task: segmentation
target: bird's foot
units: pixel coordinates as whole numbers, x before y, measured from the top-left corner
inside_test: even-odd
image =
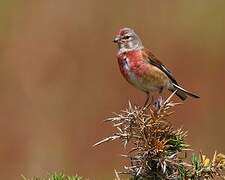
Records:
[[[163,103],[163,99],[162,96],[161,97],[160,95],[154,103],[154,107],[158,110],[162,107]]]

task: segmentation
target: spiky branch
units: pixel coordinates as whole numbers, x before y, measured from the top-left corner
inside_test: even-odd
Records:
[[[111,136],[104,139],[95,144],[94,146],[107,142],[115,140],[120,140],[125,147],[130,144],[128,152],[124,157],[129,158],[130,162],[130,166],[125,166],[125,171],[117,173],[116,174],[117,179],[119,179],[119,174],[126,174],[130,175],[130,179],[147,179],[145,180],[166,179],[170,180],[183,179],[209,179],[216,176],[223,177],[222,173],[225,167],[225,156],[219,152],[219,154],[215,153],[212,160],[209,160],[206,156],[201,153],[198,156],[193,154],[190,162],[187,162],[187,152],[190,151],[189,146],[184,140],[188,133],[180,129],[174,129],[173,125],[168,121],[168,117],[174,112],[172,108],[181,103],[174,103],[171,99],[174,94],[172,94],[164,103],[161,98],[153,105],[149,104],[144,107],[133,106],[130,102],[128,108],[115,115],[115,116],[106,120],[106,122],[111,122],[116,132]]]

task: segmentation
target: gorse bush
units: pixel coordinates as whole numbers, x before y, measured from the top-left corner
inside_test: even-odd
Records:
[[[225,166],[225,157],[223,154],[215,152],[211,160],[202,153],[192,154],[191,158],[188,158],[188,154],[192,152],[189,145],[184,141],[188,133],[180,129],[175,129],[172,124],[168,121],[168,117],[174,112],[174,107],[180,103],[174,103],[171,99],[174,94],[174,92],[164,103],[162,99],[158,99],[156,103],[141,107],[135,106],[130,103],[128,108],[115,115],[115,116],[106,120],[107,122],[111,122],[116,132],[111,136],[104,139],[94,145],[94,147],[103,143],[115,140],[119,140],[125,147],[129,144],[128,154],[122,156],[129,159],[131,165],[126,165],[124,170],[120,172],[116,172],[116,180],[120,179],[121,174],[127,174],[130,180],[166,180],[164,179],[173,180],[191,180],[212,179],[215,177],[219,177],[223,178],[223,174]]]

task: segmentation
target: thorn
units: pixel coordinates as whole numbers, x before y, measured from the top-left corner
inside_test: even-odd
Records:
[[[177,91],[176,89],[166,100],[163,104],[164,107],[171,99],[175,94]]]
[[[128,103],[129,111],[133,111],[133,108],[131,103],[129,99]]]
[[[114,171],[116,176],[115,180],[120,180],[120,178],[118,173],[115,168]]]
[[[106,142],[115,140],[116,139],[120,138],[120,136],[116,135],[112,136],[111,136],[100,141],[94,144],[92,147],[94,147]]]

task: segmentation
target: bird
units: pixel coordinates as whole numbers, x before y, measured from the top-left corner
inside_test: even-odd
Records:
[[[172,73],[153,53],[148,49],[144,47],[142,42],[138,35],[137,35],[133,29],[125,27],[120,29],[116,34],[115,39],[114,37],[113,42],[117,44],[118,47],[117,58],[120,70],[124,78],[132,85],[138,89],[146,93],[147,97],[145,102],[145,106],[148,102],[149,98],[151,92],[157,92],[161,93],[165,89],[175,93],[180,99],[184,101],[188,96],[195,98],[199,98],[199,96],[187,90],[180,86]]]

